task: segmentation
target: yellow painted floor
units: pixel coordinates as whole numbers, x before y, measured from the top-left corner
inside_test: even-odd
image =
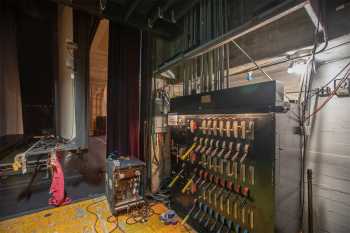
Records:
[[[115,228],[116,224],[108,222],[107,219],[111,215],[105,197],[101,197],[93,199],[79,202],[69,205],[57,208],[50,209],[28,215],[7,220],[0,222],[0,233],[96,233],[94,226],[97,217],[87,211],[87,208],[98,215],[98,221],[96,225],[97,233],[109,233]],[[113,231],[115,233],[143,233],[190,233],[189,227],[185,227],[178,223],[175,225],[165,225],[159,221],[159,215],[155,214],[145,223],[138,223],[131,225],[126,224],[127,215],[125,215],[118,217],[119,226],[123,231],[118,229]],[[163,204],[156,204],[151,208],[157,213],[162,213],[168,209]],[[115,221],[114,217],[110,217],[110,221]]]

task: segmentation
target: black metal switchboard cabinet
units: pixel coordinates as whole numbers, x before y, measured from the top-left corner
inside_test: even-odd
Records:
[[[298,231],[300,212],[300,154],[299,135],[295,134],[298,123],[294,106],[285,104],[283,86],[275,81],[271,81],[191,96],[178,97],[171,100],[171,112],[168,117],[171,134],[171,160],[173,179],[169,185],[172,195],[172,208],[192,226],[199,232],[272,233],[294,233]]]
[[[110,210],[113,215],[118,215],[122,211],[126,210],[134,206],[137,206],[144,203],[144,195],[145,167],[145,163],[136,159],[131,159],[128,157],[121,157],[115,158],[109,157],[106,162],[105,187],[106,195]]]

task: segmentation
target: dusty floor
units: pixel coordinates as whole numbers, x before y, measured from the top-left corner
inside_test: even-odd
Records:
[[[28,215],[7,220],[0,222],[0,233],[96,233],[107,233],[111,232],[118,233],[189,233],[191,232],[188,227],[184,227],[179,223],[175,225],[165,225],[160,222],[158,213],[166,212],[166,207],[161,204],[157,204],[152,207],[155,212],[146,223],[138,223],[131,225],[126,224],[127,215],[118,216],[118,223],[122,231],[118,229],[111,231],[115,228],[116,224],[107,221],[108,217],[111,216],[105,197],[103,196],[98,198],[79,202],[69,205],[57,208],[49,209]],[[115,221],[115,217],[111,217],[110,221]],[[97,214],[98,218],[93,214],[89,212],[93,212]],[[94,227],[96,221],[96,232]]]

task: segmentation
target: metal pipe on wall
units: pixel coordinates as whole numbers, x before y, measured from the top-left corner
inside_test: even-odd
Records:
[[[225,47],[224,44],[221,48],[221,62],[222,60],[221,65],[222,79],[221,82],[221,89],[224,89],[225,87]]]
[[[309,169],[307,171],[308,196],[308,233],[312,233],[314,232],[313,227],[313,199],[312,182],[312,171],[313,170]]]
[[[200,58],[201,65],[200,66],[200,93],[204,92],[203,91],[203,82],[204,84],[203,80],[204,72],[203,66],[204,68],[204,55],[201,55]]]
[[[230,44],[226,44],[225,46],[226,54],[226,88],[229,88],[229,78],[230,62]]]

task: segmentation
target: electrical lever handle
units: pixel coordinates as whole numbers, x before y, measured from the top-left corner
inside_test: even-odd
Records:
[[[195,148],[196,147],[196,143],[194,143],[180,158],[181,160],[185,160],[189,155]]]
[[[193,207],[191,209],[185,217],[181,222],[181,225],[184,225],[187,221],[193,212],[196,206],[197,200],[195,200],[194,203]]]
[[[188,188],[189,188],[192,183],[195,176],[193,176],[187,183],[183,188],[181,192],[184,193],[185,193]]]
[[[181,175],[184,170],[183,168],[178,174],[178,175],[175,176],[173,180],[169,183],[168,188],[171,188],[173,185],[174,187],[174,185],[178,179],[179,179]]]

